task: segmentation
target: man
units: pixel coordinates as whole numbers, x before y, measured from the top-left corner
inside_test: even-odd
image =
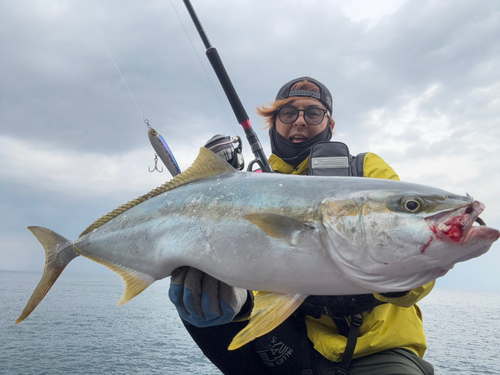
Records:
[[[426,375],[433,374],[433,367],[422,359],[426,346],[421,312],[416,303],[431,291],[434,282],[406,292],[348,296],[309,296],[297,312],[273,331],[234,351],[227,350],[230,341],[247,323],[253,304],[253,292],[229,286],[194,268],[180,267],[172,276],[169,296],[176,307],[188,331],[207,357],[225,374],[413,374]],[[322,145],[323,153],[338,152],[345,144],[325,143],[331,139],[335,123],[332,117],[332,98],[328,89],[320,82],[308,77],[301,77],[286,83],[279,91],[275,101],[268,106],[262,106],[256,111],[267,120],[272,151],[269,161],[275,173],[298,174],[313,174],[310,153],[314,145]],[[371,152],[359,159],[363,177],[399,180],[397,174],[379,157]],[[353,175],[353,169],[349,167],[345,175]]]

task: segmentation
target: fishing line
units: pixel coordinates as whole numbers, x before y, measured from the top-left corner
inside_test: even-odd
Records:
[[[193,43],[181,18],[174,5],[172,0],[170,0],[170,2],[180,22],[191,45],[206,76],[212,88],[227,119],[229,124],[231,127],[235,135],[237,133],[235,129],[232,124],[232,122],[229,117],[216,90],[208,73],[204,66],[200,57]]]
[[[161,173],[163,171],[157,168],[157,156],[159,156],[173,177],[181,172],[173,154],[162,136],[149,124],[149,120],[145,118],[144,114],[128,85],[118,66],[106,44],[100,34],[96,26],[92,20],[90,21],[117,71],[121,78],[138,109],[148,129],[148,137],[153,147],[157,153],[155,156],[155,166],[153,170],[155,170]],[[235,134],[236,132],[210,78],[183,23],[172,1],[173,0],[169,0],[174,10],[194,51],[213,90],[232,129]],[[249,130],[244,126],[245,131]],[[250,127],[247,119],[246,123],[248,122],[248,128]]]
[[[121,72],[106,44],[100,34],[96,26],[92,20],[90,21],[108,54],[133,100],[141,114],[148,129],[148,138],[154,150],[156,151],[154,161],[155,165],[153,169],[149,168],[147,169],[151,172],[157,171],[162,173],[164,168],[158,169],[158,156],[160,158],[173,177],[182,172],[174,156],[167,143],[160,133],[150,125],[149,120],[145,116]]]
[[[147,126],[150,127],[148,120],[145,117],[143,112],[138,104],[127,83],[120,70],[108,48],[106,44],[100,34],[96,26],[92,20],[90,20],[90,21],[94,28],[96,32],[98,37],[101,41],[103,45],[120,76],[128,91],[137,107],[140,112],[143,119]]]

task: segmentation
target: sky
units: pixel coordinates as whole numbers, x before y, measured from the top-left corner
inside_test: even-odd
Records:
[[[3,0],[0,4],[0,260],[0,270],[43,271],[44,250],[25,227],[32,225],[44,226],[74,240],[93,220],[170,179],[167,171],[150,173],[147,169],[154,166],[154,152],[148,140],[145,119],[165,137],[182,170],[188,168],[202,145],[215,134],[240,135],[247,164],[252,158],[248,144],[206,57],[204,46],[181,0],[111,1],[67,1]],[[370,151],[379,155],[395,169],[402,180],[438,187],[457,194],[469,194],[487,206],[481,217],[489,226],[500,228],[500,201],[497,197],[500,172],[500,3],[496,0],[457,1],[441,0],[328,0],[239,0],[191,0],[212,45],[216,47],[266,153],[270,156],[269,137],[254,108],[273,101],[281,85],[294,78],[308,75],[324,83],[334,96],[335,140],[346,142],[352,154]],[[437,283],[438,288],[500,289],[500,244],[496,243],[484,256],[458,265]],[[66,272],[112,272],[82,256],[71,263]]]

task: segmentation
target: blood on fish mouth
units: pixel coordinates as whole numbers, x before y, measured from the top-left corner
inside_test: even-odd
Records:
[[[451,211],[452,212],[438,214],[437,216],[432,217],[432,224],[430,223],[430,228],[435,234],[437,238],[445,241],[450,240],[454,242],[466,242],[472,227],[475,222],[482,226],[486,226],[486,223],[478,216],[484,211],[484,205],[478,201],[474,201],[467,206],[460,209]]]

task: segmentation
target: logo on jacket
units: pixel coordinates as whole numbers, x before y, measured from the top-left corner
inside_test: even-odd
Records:
[[[278,340],[276,336],[273,336],[272,338],[263,350],[257,351],[263,362],[265,364],[272,367],[282,365],[292,354],[294,349],[292,349],[282,342]]]

